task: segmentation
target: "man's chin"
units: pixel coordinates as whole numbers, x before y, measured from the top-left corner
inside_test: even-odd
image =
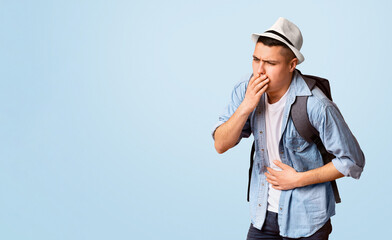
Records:
[[[276,90],[272,88],[268,87],[266,91],[267,95],[268,94],[275,92],[276,92]]]

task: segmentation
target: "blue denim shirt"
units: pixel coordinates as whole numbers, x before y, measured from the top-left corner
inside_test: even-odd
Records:
[[[297,96],[308,96],[307,110],[310,122],[320,132],[320,137],[327,150],[337,157],[331,161],[337,170],[346,176],[358,179],[362,173],[365,162],[365,158],[356,139],[351,132],[336,105],[325,96],[320,89],[316,88],[310,91],[302,77],[295,71],[290,87],[284,111],[279,147],[280,157],[282,162],[292,167],[299,172],[303,172],[323,166],[323,160],[315,144],[310,144],[301,137],[295,128],[290,116],[290,109]],[[296,238],[310,236],[323,226],[329,218],[335,214],[335,201],[330,181],[298,188],[281,192],[278,213],[278,218],[280,234],[285,237]],[[261,229],[263,225],[267,209],[268,183],[264,174],[269,166],[265,132],[265,94],[263,94],[258,105],[250,115],[243,129],[238,142],[244,137],[248,137],[253,133],[255,140],[255,155],[250,188],[250,209],[251,221],[254,227]],[[249,79],[247,78],[235,85],[232,95],[231,100],[213,130],[213,137],[216,128],[228,120],[236,110],[244,98]]]

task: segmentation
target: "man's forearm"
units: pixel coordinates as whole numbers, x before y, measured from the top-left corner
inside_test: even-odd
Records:
[[[283,170],[282,171],[278,171],[271,168],[267,167],[268,172],[265,173],[268,182],[272,184],[273,188],[280,190],[287,190],[299,187],[303,187],[309,185],[331,181],[339,178],[344,176],[335,167],[332,162],[329,163],[319,168],[311,170],[304,172],[297,172],[294,168],[279,161],[275,160],[274,163]]]
[[[259,102],[262,95],[268,87],[269,80],[266,75],[255,74],[250,80],[246,90],[245,96],[236,110],[232,115],[227,121],[217,128],[214,134],[215,144],[215,148],[218,153],[223,153],[234,146],[238,141],[241,134],[243,128],[251,112],[255,109]]]
[[[217,128],[214,134],[215,144],[215,148],[218,153],[223,153],[234,146],[237,142],[250,113],[249,109],[242,102],[233,115],[227,121]]]
[[[298,183],[298,187],[301,187],[313,184],[321,183],[335,180],[336,179],[343,177],[344,175],[337,170],[334,166],[332,162],[329,162],[329,163],[319,168],[299,173]]]

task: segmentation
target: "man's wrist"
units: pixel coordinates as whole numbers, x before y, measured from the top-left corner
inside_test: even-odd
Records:
[[[297,188],[306,186],[305,182],[305,178],[306,172],[297,172],[297,177],[296,186]]]
[[[245,104],[247,103],[243,101],[238,108],[239,112],[240,115],[243,116],[247,117],[251,114],[254,109],[253,109],[249,107],[248,108],[248,104]]]

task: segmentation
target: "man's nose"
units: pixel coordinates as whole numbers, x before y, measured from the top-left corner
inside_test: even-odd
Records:
[[[258,65],[257,73],[261,75],[265,74],[265,70],[263,62],[260,62],[259,67]]]

